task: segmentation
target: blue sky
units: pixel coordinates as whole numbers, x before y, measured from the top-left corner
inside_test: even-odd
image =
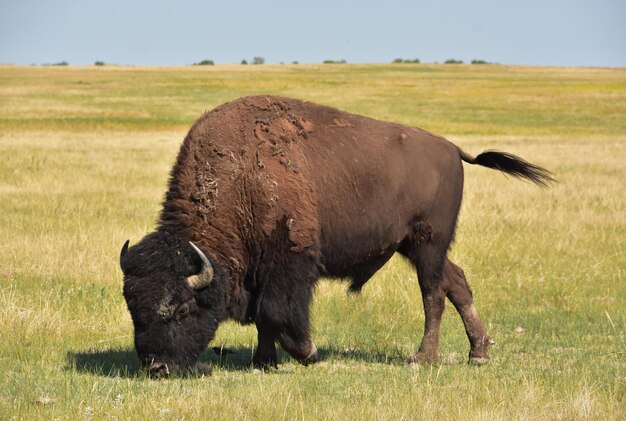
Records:
[[[467,61],[479,59],[506,64],[579,66],[626,66],[626,0],[518,0],[513,2],[490,0],[369,1],[319,0],[298,1],[274,0],[224,0],[216,1],[180,0],[103,0],[0,0],[0,63],[37,64],[65,61],[78,65],[92,64],[98,60],[109,63],[139,65],[184,65],[210,58],[217,63],[235,63],[261,55],[269,63],[287,62],[318,63],[326,59],[345,60],[352,63],[388,62],[396,58],[418,58],[425,62],[441,62],[451,58]]]

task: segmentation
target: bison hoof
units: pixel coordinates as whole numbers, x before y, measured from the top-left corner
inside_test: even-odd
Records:
[[[250,363],[253,369],[258,370],[264,371],[267,370],[277,370],[278,368],[278,363],[275,361],[263,361],[255,360],[253,359]]]
[[[437,363],[439,360],[437,355],[427,353],[419,352],[408,358],[407,363],[410,364],[430,364]]]
[[[493,345],[495,345],[495,341],[488,336],[483,339],[483,341],[477,345],[472,347],[472,349],[469,354],[469,359],[468,364],[475,366],[482,366],[488,363],[490,359],[488,352],[488,348]]]
[[[490,357],[470,357],[468,363],[470,365],[480,367],[478,366],[482,366],[486,364],[490,361]]]
[[[298,360],[302,365],[307,366],[310,364],[316,363],[318,360],[318,351],[315,345],[316,344],[312,344],[312,348],[310,353],[308,357],[302,359],[298,359]]]
[[[168,366],[165,363],[153,362],[146,368],[148,376],[153,379],[159,379],[169,377],[170,373]]]

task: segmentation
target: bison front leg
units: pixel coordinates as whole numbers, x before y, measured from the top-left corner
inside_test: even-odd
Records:
[[[463,270],[458,266],[446,259],[444,271],[445,284],[447,288],[447,296],[456,308],[462,318],[471,347],[469,355],[469,363],[475,365],[483,365],[489,361],[488,348],[495,343],[488,335],[484,326],[473,303],[472,293],[467,283]]]
[[[275,343],[276,338],[272,332],[271,327],[259,320],[256,324],[258,335],[258,346],[251,363],[257,368],[265,368],[269,367],[273,368],[277,368],[277,353]]]
[[[254,358],[255,364],[276,366],[275,346],[274,341],[278,340],[283,349],[299,362],[304,365],[316,362],[318,356],[317,349],[309,334],[309,309],[312,296],[312,292],[316,277],[311,276],[304,279],[297,279],[293,277],[274,278],[266,284],[259,300],[257,308],[256,322],[259,340],[259,347]]]

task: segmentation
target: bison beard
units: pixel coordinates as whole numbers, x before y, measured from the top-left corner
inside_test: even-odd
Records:
[[[317,350],[309,334],[309,307],[314,287],[320,276],[350,279],[350,291],[357,292],[396,251],[408,258],[416,268],[425,314],[425,330],[419,351],[408,359],[412,364],[437,361],[439,329],[446,296],[452,302],[462,318],[470,344],[469,363],[487,363],[491,340],[476,310],[463,271],[447,258],[462,198],[463,180],[462,161],[495,169],[545,186],[553,180],[548,171],[507,153],[488,151],[473,158],[445,139],[422,130],[346,113],[332,108],[281,97],[261,96],[242,98],[208,111],[193,125],[183,143],[172,171],[157,230],[130,248],[125,243],[119,260],[124,274],[124,295],[134,323],[136,352],[150,376],[159,377],[175,371],[195,371],[197,358],[211,341],[220,322],[231,318],[243,323],[256,323],[259,343],[252,362],[257,366],[277,366],[276,341],[298,361],[305,365],[317,360]]]

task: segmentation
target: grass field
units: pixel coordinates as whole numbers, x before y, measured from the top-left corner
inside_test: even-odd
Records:
[[[0,419],[553,419],[626,419],[626,70],[453,65],[268,65],[164,68],[70,67],[0,67]],[[424,316],[415,272],[397,256],[368,283],[359,297],[346,296],[346,284],[324,280],[319,284],[313,308],[314,337],[321,354],[321,363],[303,368],[283,353],[279,370],[266,373],[250,371],[247,365],[257,338],[254,327],[225,323],[212,344],[235,352],[221,357],[209,349],[201,358],[213,367],[212,377],[151,381],[138,371],[132,340],[132,324],[121,293],[122,279],[118,264],[119,248],[128,237],[134,243],[153,228],[165,190],[168,173],[188,126],[205,110],[237,97],[258,92],[293,96],[384,119],[421,127],[444,135],[474,155],[489,147],[513,152],[553,171],[559,183],[546,191],[483,168],[466,166],[466,191],[452,257],[465,269],[479,309],[496,344],[490,364],[479,369],[465,364],[469,347],[460,318],[450,305],[443,317],[439,364],[408,368],[404,359],[418,349]]]

